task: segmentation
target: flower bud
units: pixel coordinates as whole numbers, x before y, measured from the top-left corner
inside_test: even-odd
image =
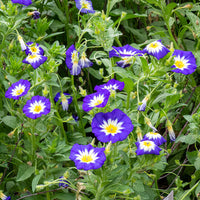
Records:
[[[99,73],[103,78],[104,74],[104,69],[102,68],[99,69]]]
[[[170,120],[167,120],[166,125],[168,130],[169,136],[171,141],[175,141],[176,137],[174,131],[172,127],[172,124]]]
[[[105,149],[105,152],[106,156],[110,154],[110,149],[112,144],[111,140],[107,145]]]
[[[152,132],[158,132],[158,131],[151,123],[150,119],[146,117],[145,116],[145,121],[148,126],[154,131]]]
[[[69,171],[68,170],[64,173],[63,177],[64,175],[64,178],[68,179],[70,175]]]
[[[127,13],[123,11],[121,15],[122,20],[127,14]]]
[[[183,7],[184,8],[192,9],[193,7],[193,5],[192,4],[188,4]]]
[[[153,27],[151,26],[147,26],[146,29],[148,31]]]
[[[48,94],[49,93],[47,85],[46,84],[43,90],[42,91],[44,97],[45,95],[45,98]]]
[[[87,95],[87,91],[80,86],[79,85],[80,94],[85,97]]]
[[[137,139],[138,143],[139,142],[143,139],[142,132],[142,131],[139,126],[138,125],[136,129]]]

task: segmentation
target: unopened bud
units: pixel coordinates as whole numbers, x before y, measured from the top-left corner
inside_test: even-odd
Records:
[[[183,7],[184,8],[192,9],[193,7],[193,5],[192,4],[188,4]]]
[[[197,19],[196,21],[196,25],[199,25],[199,21]]]
[[[104,69],[102,68],[99,69],[99,73],[103,78],[104,74]]]
[[[110,151],[112,143],[111,140],[107,145],[105,149],[105,154],[108,155],[110,154]]]
[[[175,141],[176,137],[173,129],[172,124],[170,120],[168,120],[167,119],[166,124],[168,130],[169,136],[171,141]]]
[[[80,94],[85,97],[87,95],[87,91],[80,86],[79,85]]]
[[[116,95],[116,91],[111,89],[110,93],[110,97],[114,99],[115,99]]]
[[[43,96],[47,96],[49,92],[48,89],[47,85],[46,84],[43,90],[42,89]]]
[[[44,189],[46,187],[43,185],[37,185],[36,187],[36,191],[40,191]]]
[[[153,27],[151,26],[147,26],[146,29],[148,31]]]
[[[142,131],[139,126],[138,125],[136,129],[137,139],[138,143],[139,142],[143,139],[142,132]]]
[[[121,17],[122,18],[123,18],[128,14],[126,12],[122,12]]]
[[[70,175],[69,171],[68,170],[63,174],[65,175],[63,175],[65,179],[68,179]]]
[[[90,144],[93,146],[95,146],[95,138],[93,138],[92,142]]]

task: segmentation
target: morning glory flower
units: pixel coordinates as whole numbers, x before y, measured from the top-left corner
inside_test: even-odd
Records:
[[[0,196],[1,200],[11,200],[11,197],[10,196],[6,196],[1,190],[0,192]]]
[[[95,86],[94,90],[98,91],[101,90],[108,90],[110,93],[112,89],[113,90],[121,90],[119,91],[123,90],[124,86],[124,82],[119,81],[114,79],[109,80],[107,83],[106,83],[102,85],[96,86]]]
[[[102,167],[106,159],[105,153],[104,152],[105,148],[104,147],[102,148],[93,147],[91,144],[85,145],[74,144],[71,150],[69,158],[74,161],[75,165],[77,169],[82,169],[86,170],[97,169]]]
[[[103,90],[99,91],[95,93],[93,93],[84,97],[82,107],[85,112],[87,112],[91,110],[95,107],[105,107],[109,98],[110,94],[111,93],[106,90]]]
[[[28,64],[29,64],[35,69],[37,68],[47,60],[47,57],[43,56],[44,55],[34,54],[30,54],[21,62]]]
[[[59,187],[68,187],[69,185],[69,183],[64,176],[62,176],[60,177],[59,178],[60,183],[59,181]]]
[[[76,7],[81,11],[79,12],[86,13],[94,13],[95,12],[92,6],[92,2],[89,0],[75,0],[76,4]]]
[[[145,47],[143,51],[145,51],[143,52],[153,56],[157,58],[158,60],[162,58],[170,52],[161,42],[161,40],[156,40],[158,41],[155,41],[149,44]]]
[[[67,66],[70,70],[71,75],[76,75],[80,74],[81,70],[81,67],[79,63],[79,52],[76,50],[74,45],[71,45],[66,52],[66,59],[65,61]]]
[[[26,49],[27,48],[25,43],[22,37],[22,35],[21,37],[18,33],[18,40],[19,40],[22,51],[25,51]]]
[[[67,111],[69,106],[70,103],[71,105],[72,101],[72,96],[68,93],[62,93],[58,92],[54,98],[55,103],[56,102],[60,99],[61,99],[61,102],[60,102],[64,111]]]
[[[131,121],[131,120],[125,113],[118,109],[115,109],[111,112],[105,113],[101,112],[96,114],[92,121],[91,125],[92,127],[92,131],[99,141],[104,142],[110,142],[115,143],[115,142],[124,140],[128,137],[129,133],[133,130],[134,127]]]
[[[8,98],[17,100],[22,96],[26,95],[30,88],[30,82],[27,80],[20,79],[19,81],[12,84],[11,87],[9,87],[5,94],[5,97]]]
[[[81,68],[85,68],[90,67],[94,64],[86,57],[86,53],[84,51],[81,55],[81,57],[79,61],[79,66],[80,64]]]
[[[112,57],[121,57],[122,59],[122,60],[117,62],[117,65],[120,67],[125,68],[129,66],[133,63],[134,56],[141,56],[143,55],[143,51],[136,49],[131,46],[127,44],[128,45],[126,45],[122,47],[117,47],[113,46],[113,51],[112,49],[109,53],[109,57],[111,58]]]
[[[33,55],[35,54],[44,55],[44,51],[41,47],[40,48],[38,43],[29,42],[25,44],[27,45],[27,47],[25,52],[26,52],[27,55],[30,55],[28,54]]]
[[[32,0],[10,0],[13,2],[11,3],[16,3],[21,4],[27,6],[31,5],[32,4]]]
[[[137,147],[136,154],[139,155],[148,154],[152,154],[159,155],[161,150],[162,149],[158,147],[153,141],[149,140],[140,140],[142,141],[138,142],[135,143]]]
[[[166,142],[165,138],[158,133],[154,132],[148,132],[148,133],[144,135],[143,140],[150,140],[154,142],[155,144],[159,146]]]
[[[32,17],[34,20],[40,18],[40,12],[38,11],[31,11],[33,12],[28,12],[27,14],[28,16],[32,16]]]
[[[174,56],[175,56],[174,59],[175,62],[173,66],[171,67],[174,68],[172,71],[177,73],[181,73],[186,75],[191,74],[195,71],[197,67],[196,62],[196,60],[192,52],[189,51],[175,50],[173,54],[171,55]]]
[[[33,96],[31,100],[28,100],[23,108],[23,111],[26,116],[30,118],[35,119],[42,116],[43,115],[45,115],[49,113],[51,109],[51,104],[48,98],[41,96]]]

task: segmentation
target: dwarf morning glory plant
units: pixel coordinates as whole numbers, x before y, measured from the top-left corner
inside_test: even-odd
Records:
[[[135,143],[137,147],[136,154],[139,155],[148,154],[152,154],[159,155],[161,150],[162,149],[158,147],[153,141],[149,140],[140,140],[142,141],[138,142]]]
[[[51,104],[48,98],[41,96],[35,96],[30,100],[28,100],[23,108],[23,111],[26,116],[30,118],[35,119],[42,116],[42,115],[46,115],[50,112],[51,108]]]
[[[114,79],[109,80],[107,83],[106,83],[102,85],[96,85],[94,89],[94,90],[98,91],[103,89],[104,90],[108,90],[110,92],[112,90],[118,90],[120,91],[124,89],[124,82],[119,81]]]
[[[105,107],[109,98],[110,94],[111,93],[106,90],[101,90],[95,93],[93,93],[84,97],[82,106],[83,110],[87,112],[91,110],[95,107]]]
[[[30,54],[21,62],[28,64],[29,64],[35,69],[37,68],[44,63],[47,59],[47,57],[42,55],[36,54]]]
[[[153,56],[157,58],[158,60],[162,58],[170,52],[161,42],[161,40],[156,40],[158,41],[155,41],[149,44],[143,49],[144,53],[146,53]]]
[[[72,96],[68,93],[64,93],[58,92],[54,98],[55,103],[56,102],[60,100],[58,99],[61,99],[61,102],[60,102],[64,111],[67,111],[69,106],[70,103],[71,105],[72,101]]]
[[[75,0],[76,4],[76,7],[81,11],[79,12],[86,13],[94,13],[95,12],[93,8],[92,3],[90,0]]]
[[[85,145],[74,144],[71,150],[69,158],[74,161],[75,165],[77,169],[81,169],[88,170],[101,168],[104,163],[106,159],[105,153],[104,152],[105,148],[104,147],[102,148],[93,147],[91,144]]]
[[[137,56],[141,56],[143,55],[143,51],[136,49],[131,46],[127,44],[128,45],[126,45],[122,47],[117,47],[113,46],[113,51],[112,49],[109,53],[109,57],[111,58],[112,57],[121,57],[122,59],[121,61],[117,62],[117,65],[120,67],[125,68],[131,65],[133,60],[133,57],[137,55]]]
[[[30,82],[27,80],[20,79],[18,82],[12,84],[11,87],[9,87],[5,94],[6,99],[7,98],[11,98],[17,100],[22,96],[26,95],[30,88]]]
[[[32,0],[10,0],[13,2],[11,3],[16,3],[21,4],[27,6],[31,5],[32,4]]]
[[[33,42],[30,42],[26,43],[27,47],[25,51],[28,56],[30,54],[31,55],[35,54],[44,55],[44,51],[41,47],[40,48],[38,43],[36,43],[34,44]]]
[[[172,71],[177,73],[181,73],[186,75],[191,74],[195,71],[197,67],[196,62],[196,60],[192,52],[189,51],[175,50],[173,54],[171,55],[174,56],[175,56],[174,59],[175,62],[173,66],[171,67],[174,68]]]
[[[165,138],[158,133],[154,132],[148,132],[148,133],[144,135],[143,140],[150,140],[154,142],[155,144],[159,146],[166,142]]]
[[[91,125],[92,127],[92,131],[99,141],[104,142],[110,142],[114,143],[118,141],[122,141],[125,140],[132,131],[134,127],[131,121],[131,120],[125,113],[118,109],[114,109],[112,112],[104,113],[101,112],[96,114],[92,121]]]

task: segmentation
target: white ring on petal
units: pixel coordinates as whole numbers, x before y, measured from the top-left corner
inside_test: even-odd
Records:
[[[150,152],[155,149],[156,146],[154,142],[150,141],[141,141],[140,144],[140,149],[142,149],[146,152],[149,151]]]
[[[12,89],[11,95],[14,96],[18,96],[22,94],[25,90],[26,87],[23,85],[20,84],[16,86],[14,87],[16,88]]]
[[[96,107],[96,106],[101,104],[102,102],[103,104],[104,98],[105,100],[104,94],[99,94],[98,96],[94,96],[92,100],[90,100],[89,106],[92,107]]]
[[[175,61],[174,66],[175,64],[176,68],[182,70],[188,68],[189,64],[190,66],[189,60],[185,59],[184,55],[183,57],[180,57],[180,55],[176,56],[178,57],[174,57],[174,61]],[[175,63],[177,62],[181,62],[179,63],[183,65],[183,67],[178,67]]]
[[[29,111],[33,114],[38,114],[44,111],[44,110],[46,106],[44,101],[43,103],[40,99],[40,101],[35,101],[35,102],[30,104]],[[40,109],[37,111],[35,110]]]
[[[99,157],[96,155],[99,153],[95,153],[94,150],[95,149],[91,149],[88,153],[88,149],[86,149],[83,151],[79,150],[78,152],[80,153],[75,155],[76,156],[76,160],[79,160],[84,163],[89,163],[87,164],[91,163],[95,163],[95,162]]]
[[[161,43],[157,41],[156,41],[154,42],[153,42],[149,44],[148,44],[146,48],[149,53],[160,53],[158,52],[162,51],[163,47],[162,43]],[[154,46],[156,47],[153,47]]]

